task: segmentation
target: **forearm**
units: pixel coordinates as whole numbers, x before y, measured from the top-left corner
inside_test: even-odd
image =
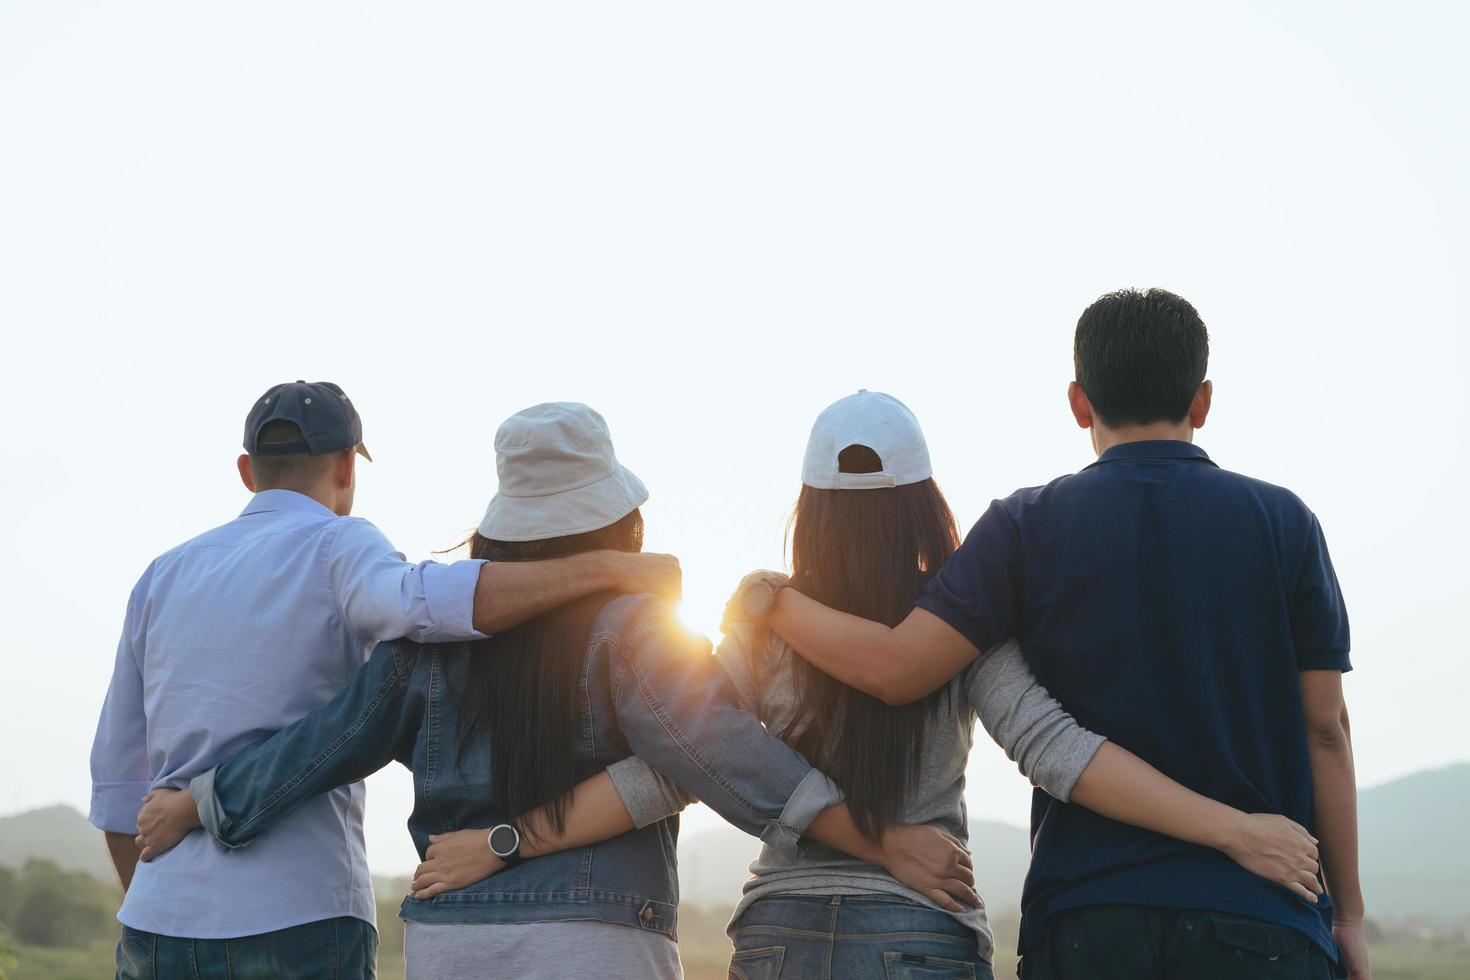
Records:
[[[219,844],[229,847],[241,846],[310,797],[364,779],[390,762],[407,726],[407,688],[411,662],[388,643],[379,646],[349,685],[328,702],[262,742],[243,749],[220,766],[194,778],[189,785],[204,827]]]
[[[814,666],[842,682],[886,701],[900,699],[910,691],[905,682],[902,660],[894,655],[892,644],[894,630],[888,626],[828,608],[788,586],[777,592],[768,620],[769,626]]]
[[[109,831],[104,832],[108,851],[124,892],[129,888],[135,872],[140,853],[133,835]]]
[[[821,842],[859,860],[878,865],[884,865],[884,854],[881,844],[864,835],[853,820],[846,804],[841,803],[825,809],[814,818],[808,827],[805,836]]]
[[[1365,905],[1359,877],[1358,856],[1357,802],[1354,763],[1347,712],[1344,707],[1339,729],[1310,733],[1309,752],[1313,776],[1315,825],[1313,829],[1318,838],[1322,869],[1338,920],[1355,922],[1364,919]]]
[[[607,552],[591,552],[560,559],[530,562],[487,562],[482,565],[475,591],[473,621],[475,629],[487,635],[497,633],[589,594],[614,588],[617,584],[615,556]]]
[[[1111,742],[1104,742],[1073,788],[1070,801],[1112,819],[1192,843],[1227,852],[1235,840],[1244,813],[1197,793],[1172,780],[1132,753]]]
[[[634,823],[615,788],[611,777],[605,771],[579,784],[573,789],[562,831],[556,831],[549,807],[543,807],[521,817],[516,822],[523,835],[521,854],[526,857],[540,856],[604,841],[634,829]]]

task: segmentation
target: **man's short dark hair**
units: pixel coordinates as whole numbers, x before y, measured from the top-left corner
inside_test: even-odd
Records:
[[[1102,423],[1113,427],[1182,420],[1188,416],[1192,401],[1206,375],[1208,359],[1208,334],[1203,322],[1190,302],[1166,290],[1152,288],[1145,291],[1126,289],[1103,295],[1083,312],[1076,327],[1074,350],[1076,378]]]
[[[257,489],[302,489],[312,486],[338,453],[314,455],[306,453],[279,454],[262,453],[250,455],[251,474]],[[303,439],[302,431],[293,421],[275,420],[264,424],[256,442],[262,448],[299,442]]]

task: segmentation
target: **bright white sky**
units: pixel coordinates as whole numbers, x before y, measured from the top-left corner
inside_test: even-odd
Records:
[[[899,395],[925,425],[939,479],[966,528],[991,498],[1084,466],[1091,457],[1063,402],[1075,316],[1097,294],[1122,285],[1164,285],[1195,301],[1212,330],[1216,412],[1200,441],[1222,464],[1296,489],[1322,517],[1353,615],[1357,669],[1349,684],[1361,780],[1370,783],[1470,755],[1463,724],[1467,642],[1464,404],[1470,227],[1467,8],[1453,3],[1149,5],[942,3],[108,4],[33,0],[0,7],[0,389],[8,435],[0,466],[0,506],[11,563],[0,574],[5,683],[0,688],[1,811],[66,801],[86,809],[88,751],[130,585],[155,553],[233,516],[247,501],[233,468],[245,409],[268,384],[299,377],[340,381],[361,409],[376,463],[361,469],[358,507],[414,559],[457,540],[494,492],[493,429],[513,410],[553,398],[588,401],[608,418],[622,459],[649,484],[648,546],[683,555],[691,621],[710,629],[724,596],[747,569],[776,565],[808,426],[823,405],[862,386]],[[372,779],[368,839],[379,870],[410,868],[408,775],[397,770]],[[974,753],[969,796],[973,815],[1024,823],[1027,787],[988,743]]]

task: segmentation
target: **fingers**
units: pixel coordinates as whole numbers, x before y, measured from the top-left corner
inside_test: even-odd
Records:
[[[975,891],[961,880],[951,878],[943,882],[941,886],[946,893],[969,908],[977,908],[982,904]]]
[[[436,872],[425,872],[421,870],[415,876],[410,885],[410,889],[416,896],[419,892],[432,886],[443,882],[443,876]]]
[[[951,912],[961,913],[965,911],[963,906],[945,891],[939,888],[926,890],[925,894],[939,906]]]
[[[1320,895],[1323,890],[1322,886],[1317,877],[1315,870],[1304,869],[1298,872],[1297,881],[1305,887],[1315,895]]]
[[[428,886],[422,890],[417,890],[413,891],[413,897],[418,900],[425,900],[430,899],[451,890],[450,886],[446,883],[440,882]]]
[[[1318,904],[1318,897],[1298,882],[1293,881],[1287,885],[1288,889],[1300,897],[1313,904]]]
[[[973,887],[975,881],[973,869],[959,864],[951,873],[953,878],[962,882],[967,886]]]

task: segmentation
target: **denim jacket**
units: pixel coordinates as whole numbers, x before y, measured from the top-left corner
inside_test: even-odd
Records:
[[[774,846],[794,849],[810,820],[842,797],[835,786],[743,709],[705,639],[691,637],[676,625],[669,607],[649,595],[614,598],[598,613],[582,665],[576,750],[588,776],[635,755],[736,825]],[[205,829],[224,847],[243,846],[308,797],[364,778],[396,758],[414,772],[415,799],[408,828],[422,857],[430,835],[514,819],[490,793],[490,751],[486,742],[459,749],[455,695],[467,682],[471,644],[423,645],[402,639],[380,645],[350,685],[324,706],[191,782]],[[429,923],[494,923],[592,919],[649,929],[676,939],[678,892],[676,849],[678,817],[671,816],[602,843],[528,860],[463,889],[423,901],[405,898],[400,914],[407,920]]]

